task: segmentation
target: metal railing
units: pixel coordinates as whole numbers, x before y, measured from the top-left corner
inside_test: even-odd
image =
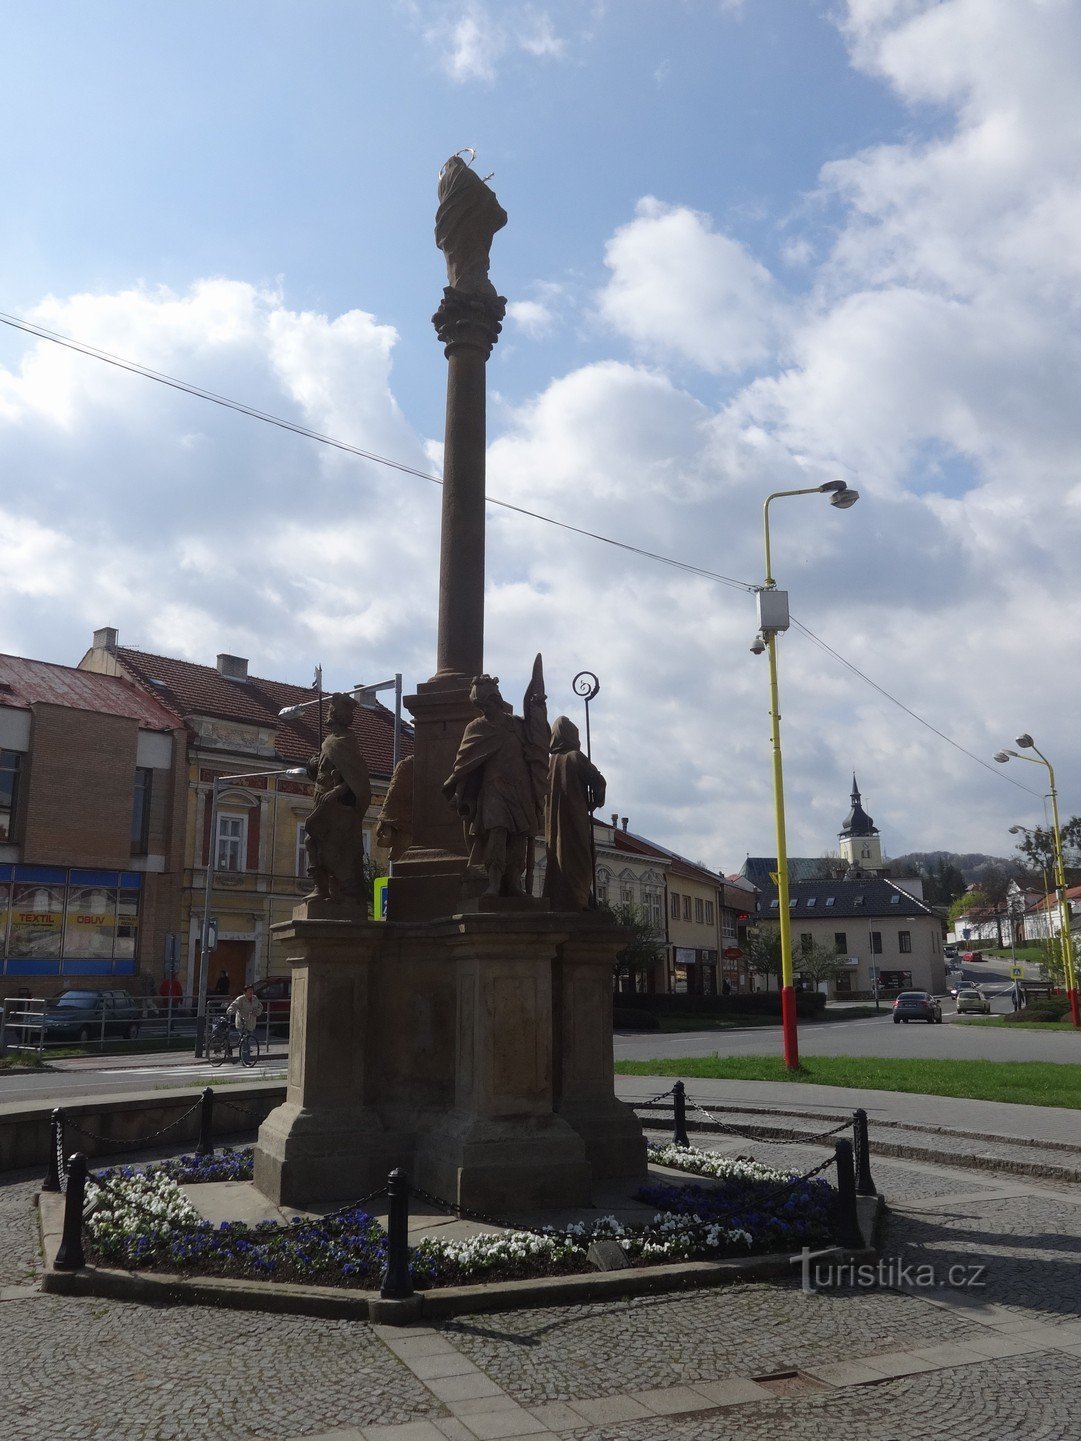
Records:
[[[166,1046],[188,1046],[196,1034],[197,996],[182,995],[178,997],[132,997],[132,1005],[119,1011],[106,1007],[89,1009],[85,1018],[74,1008],[61,1014],[53,997],[16,997],[3,1000],[0,1021],[0,1055],[7,1051],[24,1051],[42,1054],[48,1050],[85,1046],[100,1049],[125,1047],[138,1040]],[[288,1003],[273,1007],[266,1001],[256,1031],[263,1049],[269,1048],[273,1032],[289,1028]],[[208,997],[207,1021],[222,1016],[233,997]]]

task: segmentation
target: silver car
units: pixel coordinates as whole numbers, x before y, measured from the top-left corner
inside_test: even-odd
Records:
[[[958,993],[956,1001],[957,1014],[972,1013],[991,1014],[991,1002],[978,987],[971,987],[963,990]]]

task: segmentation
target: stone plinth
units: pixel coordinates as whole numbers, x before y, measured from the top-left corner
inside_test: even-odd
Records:
[[[375,1107],[371,1051],[364,1022],[370,1011],[373,968],[383,940],[383,926],[365,919],[354,908],[329,902],[310,902],[296,907],[293,921],[274,927],[292,947],[291,1027],[286,1101],[261,1124],[255,1151],[255,1187],[278,1204],[302,1205],[313,1199],[346,1201],[364,1194],[383,1182],[410,1139],[388,1133]]]
[[[255,1186],[279,1205],[354,1200],[379,1186],[393,1167],[401,1165],[416,1184],[450,1202],[487,1212],[589,1204],[594,1181],[645,1175],[645,1147],[639,1122],[612,1094],[612,971],[622,935],[591,917],[535,912],[469,914],[427,923],[379,923],[332,913],[325,904],[298,907],[292,922],[275,928],[292,949],[292,1033],[287,1099],[260,1127],[255,1163]]]
[[[646,1147],[641,1125],[633,1110],[614,1096],[613,1018],[613,960],[624,938],[593,912],[573,917],[570,933],[559,949],[553,975],[553,1046],[555,1110],[584,1140],[595,1180],[645,1175]]]

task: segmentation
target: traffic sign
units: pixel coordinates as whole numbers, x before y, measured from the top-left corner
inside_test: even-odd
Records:
[[[1018,965],[1011,966],[1010,973],[1011,977],[1016,980],[1020,980],[1024,978],[1024,972],[1022,967]]]

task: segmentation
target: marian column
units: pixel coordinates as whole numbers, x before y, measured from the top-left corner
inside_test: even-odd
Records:
[[[507,223],[507,215],[488,186],[458,155],[449,158],[440,175],[435,238],[446,259],[448,282],[433,322],[448,362],[440,559],[436,673],[406,701],[415,725],[412,847],[395,865],[388,896],[388,920],[417,920],[455,912],[467,853],[461,820],[442,792],[442,783],[451,773],[464,727],[477,714],[468,699],[472,677],[483,672],[486,416],[486,363],[500,332],[507,305],[487,276],[492,236]]]

